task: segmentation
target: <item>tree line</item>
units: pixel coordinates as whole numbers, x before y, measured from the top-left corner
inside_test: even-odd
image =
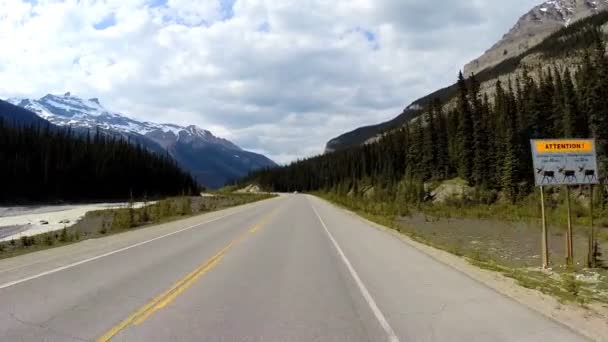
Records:
[[[199,187],[195,180],[187,173],[181,170],[168,155],[151,153],[141,146],[133,144],[127,140],[106,135],[96,131],[92,136],[89,132],[85,136],[76,134],[69,129],[54,129],[49,126],[24,126],[10,125],[0,119],[0,202],[10,203],[67,200],[122,200],[132,198],[152,198],[196,193]]]
[[[423,115],[397,130],[384,135],[377,142],[295,162],[285,167],[262,170],[252,174],[242,182],[256,182],[275,191],[311,191],[322,190],[357,193],[363,184],[369,185],[392,196],[401,196],[410,201],[423,201],[422,183],[459,177],[478,189],[480,194],[494,194],[480,201],[493,201],[499,191],[514,202],[532,191],[534,183],[529,139],[538,138],[596,138],[601,170],[606,170],[608,151],[608,62],[602,34],[597,31],[576,67],[540,66],[533,70],[526,66],[515,76],[495,83],[492,98],[480,90],[480,84],[474,74],[467,79],[459,73],[456,98],[447,106],[438,99],[430,101]]]

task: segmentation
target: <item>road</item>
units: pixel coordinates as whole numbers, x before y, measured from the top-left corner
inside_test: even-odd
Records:
[[[0,341],[378,341],[584,341],[581,336],[473,280],[348,213],[312,196],[302,195],[284,195],[276,198],[157,226],[0,261]]]

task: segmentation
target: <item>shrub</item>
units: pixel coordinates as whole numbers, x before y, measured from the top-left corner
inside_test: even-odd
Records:
[[[190,197],[186,197],[182,199],[182,205],[181,214],[184,215],[191,215],[192,213],[192,202]]]
[[[64,227],[61,232],[59,240],[62,242],[67,242],[69,241],[69,237],[67,231],[68,230]]]
[[[44,239],[44,244],[48,246],[50,246],[54,245],[54,241],[55,241],[52,233],[46,233]]]
[[[21,239],[21,245],[24,247],[29,247],[35,245],[36,241],[34,237],[26,236],[22,236]]]
[[[569,271],[561,275],[562,283],[562,285],[565,291],[574,296],[575,297],[577,297],[580,291],[580,283],[572,272]]]

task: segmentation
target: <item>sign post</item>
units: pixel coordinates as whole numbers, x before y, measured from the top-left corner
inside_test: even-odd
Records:
[[[542,140],[531,140],[532,153],[535,179],[535,184],[541,188],[542,242],[542,260],[544,269],[549,266],[547,232],[544,203],[544,187],[562,185],[566,186],[566,196],[568,215],[568,228],[565,241],[566,245],[566,258],[568,265],[573,263],[573,238],[570,201],[570,185],[589,185],[598,184],[598,171],[596,157],[595,139],[546,139]],[[594,232],[592,227],[590,234],[590,245],[594,243]]]
[[[544,187],[540,186],[541,205],[542,227],[542,236],[541,240],[542,256],[542,265],[543,269],[547,269],[549,266],[548,238],[548,234],[546,224],[545,204],[544,195]]]
[[[572,228],[571,211],[570,192],[569,185],[565,185],[566,191],[567,215],[567,223],[566,246],[566,259],[567,265],[573,265],[573,233]]]
[[[590,209],[590,222],[589,243],[589,247],[587,264],[589,268],[596,268],[596,243],[594,223],[593,210],[593,191],[594,189],[592,184],[589,185]]]

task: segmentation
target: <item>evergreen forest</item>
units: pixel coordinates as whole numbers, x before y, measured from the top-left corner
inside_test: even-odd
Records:
[[[608,61],[602,33],[594,30],[579,64],[574,67],[566,67],[555,64],[538,66],[535,70],[526,67],[503,82],[496,82],[491,97],[480,90],[480,83],[474,75],[466,79],[461,72],[458,78],[456,94],[448,106],[438,98],[430,101],[422,115],[405,125],[384,135],[376,142],[295,162],[284,167],[259,171],[250,175],[243,183],[254,182],[274,191],[327,191],[358,194],[363,184],[374,187],[377,193],[385,194],[383,199],[411,202],[425,201],[424,182],[440,181],[459,177],[478,190],[478,202],[491,203],[501,196],[512,203],[532,193],[534,185],[530,138],[596,138],[600,165],[600,174],[605,175],[608,152]]]
[[[199,185],[189,174],[181,170],[169,156],[149,152],[144,147],[135,145],[128,141],[96,132],[85,136],[49,125],[11,125],[0,118],[0,202],[15,204],[46,201],[121,200],[136,198],[152,198],[196,193]]]

